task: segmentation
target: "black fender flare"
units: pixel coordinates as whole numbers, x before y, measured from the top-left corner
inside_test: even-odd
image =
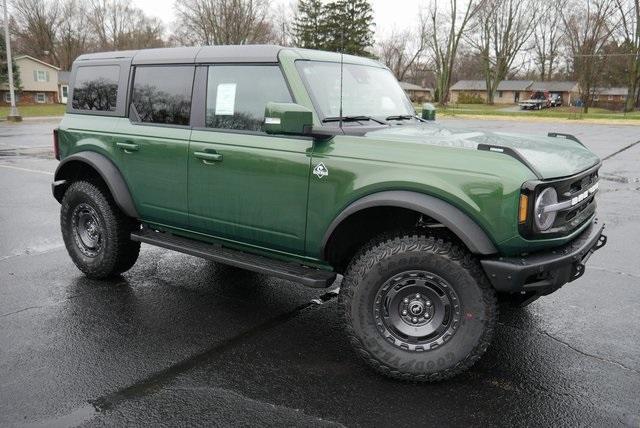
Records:
[[[481,227],[466,214],[456,207],[436,197],[412,191],[384,191],[363,197],[350,204],[334,219],[325,233],[322,241],[321,254],[326,254],[326,246],[335,229],[346,219],[353,214],[364,209],[374,207],[389,206],[410,209],[430,217],[444,225],[454,233],[469,249],[473,254],[487,255],[494,254],[498,252],[492,241]]]
[[[71,163],[79,162],[87,165],[94,169],[101,177],[106,184],[117,205],[128,217],[139,218],[134,202],[128,187],[120,171],[114,163],[106,156],[96,152],[90,151],[84,151],[69,156],[62,160],[56,169],[52,186],[52,190],[55,198],[61,202],[64,191],[68,185],[68,179],[70,178],[67,174],[71,171],[69,167]]]

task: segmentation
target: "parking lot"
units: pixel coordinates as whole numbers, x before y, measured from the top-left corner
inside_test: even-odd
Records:
[[[63,245],[59,228],[59,205],[51,196],[50,185],[57,162],[51,156],[51,131],[57,122],[0,123],[0,425],[56,426],[95,425],[250,425],[306,426],[327,425],[368,426],[486,425],[587,426],[640,426],[640,126],[459,119],[442,120],[445,125],[497,131],[545,134],[549,131],[573,133],[604,159],[598,203],[600,216],[607,225],[608,245],[591,258],[584,277],[524,309],[503,308],[492,346],[478,364],[458,378],[435,384],[407,384],[383,378],[369,370],[352,351],[343,331],[334,293],[247,272],[145,245],[135,267],[117,281],[88,281],[73,265]]]

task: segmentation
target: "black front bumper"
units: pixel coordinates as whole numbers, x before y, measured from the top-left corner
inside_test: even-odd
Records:
[[[586,262],[593,252],[603,247],[608,240],[603,234],[604,224],[599,225],[596,218],[578,237],[566,245],[547,251],[534,253],[526,256],[509,258],[505,257],[494,258],[481,260],[482,266],[494,288],[499,292],[516,293],[539,296],[548,294],[556,290],[565,284],[579,278],[584,272]]]

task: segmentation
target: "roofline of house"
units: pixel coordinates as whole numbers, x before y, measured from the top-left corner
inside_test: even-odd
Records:
[[[24,58],[27,58],[52,68],[58,71],[62,70],[60,68],[53,65],[45,62],[29,55],[20,55],[13,58],[16,60]]]
[[[574,81],[541,81],[521,80],[513,79],[515,80],[506,79],[498,83],[499,84],[496,91],[537,91],[548,90],[552,92],[556,91],[565,92],[571,92],[578,83]],[[455,91],[486,91],[486,83],[482,80],[459,80],[451,86],[450,90]],[[500,86],[505,82],[530,82],[525,88],[513,88],[501,89]],[[552,86],[559,83],[566,84],[570,84],[572,88],[550,89],[544,87],[546,86]],[[475,87],[471,87],[463,85],[463,87],[456,87],[457,84],[462,82],[467,83],[485,84],[483,88]]]

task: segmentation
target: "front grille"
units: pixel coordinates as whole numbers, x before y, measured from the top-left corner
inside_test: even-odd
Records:
[[[598,170],[593,171],[589,171],[587,175],[583,176],[579,176],[576,178],[570,178],[565,182],[560,182],[554,185],[559,196],[559,199],[570,199],[589,189],[598,182]]]
[[[598,181],[598,168],[594,171],[588,171],[587,174],[581,175],[553,184],[558,194],[559,202],[568,201],[572,201],[572,206],[565,210],[558,212],[553,227],[546,233],[557,234],[566,234],[570,233],[581,225],[591,217],[595,211],[596,207],[595,197],[596,191],[589,191],[597,187]]]
[[[555,188],[558,196],[558,203],[567,203],[567,207],[557,212],[556,218],[551,228],[543,232],[536,231],[531,221],[520,227],[521,235],[531,238],[548,238],[564,236],[569,234],[582,225],[592,217],[596,210],[596,203],[595,199],[599,178],[598,174],[600,163],[588,170],[573,176],[554,180],[529,183],[522,191],[528,191],[533,202],[541,191],[549,187]],[[530,213],[530,219],[534,214],[532,206]]]

